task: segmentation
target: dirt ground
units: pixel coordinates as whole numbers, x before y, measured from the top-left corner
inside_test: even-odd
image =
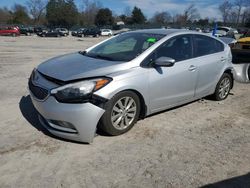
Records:
[[[98,42],[104,38],[85,38],[81,39],[72,37],[60,38],[40,38],[36,36],[22,36],[17,38],[7,37],[0,37],[0,137],[0,187],[99,187],[180,187],[241,187],[250,188],[250,85],[237,83],[226,101],[218,102],[206,99],[197,101],[180,107],[151,116],[139,121],[132,130],[125,134],[117,137],[97,136],[90,145],[76,143],[55,138],[46,132],[39,123],[29,97],[27,89],[27,82],[32,69],[45,60],[51,57],[84,49]]]

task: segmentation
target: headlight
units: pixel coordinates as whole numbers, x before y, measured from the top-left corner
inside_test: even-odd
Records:
[[[112,80],[108,78],[98,78],[100,79],[96,79],[78,82],[73,83],[65,85],[61,87],[56,88],[52,90],[51,89],[51,94],[53,94],[59,102],[72,103],[84,102],[84,101],[90,97],[93,92],[98,90],[105,86],[106,85]]]

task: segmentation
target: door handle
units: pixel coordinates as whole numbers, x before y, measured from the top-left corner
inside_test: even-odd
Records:
[[[220,61],[223,62],[228,58],[222,57],[221,57]]]
[[[197,67],[193,65],[191,65],[188,70],[191,71],[195,71]]]

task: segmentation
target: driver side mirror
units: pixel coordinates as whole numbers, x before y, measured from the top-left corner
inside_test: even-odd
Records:
[[[162,67],[170,67],[174,65],[175,63],[175,59],[174,59],[167,57],[160,57],[156,59],[154,63],[154,65]]]

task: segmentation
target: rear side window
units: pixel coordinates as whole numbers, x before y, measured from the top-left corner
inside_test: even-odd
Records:
[[[220,52],[224,50],[224,46],[223,43],[222,43],[217,40],[210,37],[209,37],[202,35],[194,35],[194,45],[195,43],[194,56],[197,57],[207,55]]]

